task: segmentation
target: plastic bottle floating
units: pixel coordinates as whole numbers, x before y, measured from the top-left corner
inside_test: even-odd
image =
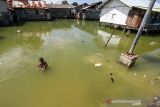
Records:
[[[100,67],[104,64],[101,63],[97,63],[96,65],[95,63],[95,67]]]

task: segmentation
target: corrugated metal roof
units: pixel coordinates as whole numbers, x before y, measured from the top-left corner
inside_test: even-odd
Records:
[[[14,8],[32,8],[43,9],[47,9],[48,7],[47,8],[46,2],[42,1],[34,1],[20,0],[13,0],[15,1],[11,0],[13,1],[9,4],[12,5],[9,7]],[[8,1],[9,3],[9,0]]]
[[[65,4],[47,4],[48,8],[75,8],[71,5],[66,5],[68,4],[63,5]]]
[[[150,0],[119,0],[130,7],[135,7],[144,9],[148,9],[147,8],[149,4]],[[160,4],[157,2],[156,2],[152,10],[155,11],[160,12]],[[104,2],[100,7],[100,8],[104,6],[102,5],[104,5],[109,1],[111,0],[105,0]]]
[[[93,6],[97,5],[98,8],[98,5],[102,4],[102,1],[93,3],[92,4],[87,6],[81,9],[84,10],[90,8]]]

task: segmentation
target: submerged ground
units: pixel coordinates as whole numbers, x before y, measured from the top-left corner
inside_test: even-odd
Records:
[[[105,102],[108,98],[111,99],[122,98],[126,99],[128,98],[145,100],[151,99],[156,96],[160,96],[160,44],[160,34],[155,34],[143,35],[140,39],[136,51],[140,56],[135,66],[130,69],[119,63],[119,57],[122,52],[127,52],[134,38],[135,34],[132,34],[128,37],[120,31],[117,31],[113,38],[110,41],[106,48],[104,46],[107,40],[106,36],[113,32],[113,30],[103,26],[99,26],[98,22],[89,22],[69,20],[57,20],[59,21],[43,22],[29,22],[22,26],[2,28],[0,28],[0,107],[107,107]],[[44,72],[40,72],[37,70],[38,58],[43,57],[49,63],[49,68]],[[115,83],[111,83],[109,72],[114,74]],[[94,67],[98,63],[103,65],[100,67]],[[143,104],[140,106],[144,107],[147,105]],[[120,105],[117,107],[126,107]],[[21,32],[17,32],[17,30],[21,30]]]

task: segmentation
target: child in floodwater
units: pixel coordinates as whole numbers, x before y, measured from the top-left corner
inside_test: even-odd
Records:
[[[110,77],[113,84],[114,82],[114,78],[112,73],[110,73]]]
[[[40,69],[38,70],[44,71],[48,66],[48,65],[44,60],[43,58],[39,58],[39,61],[40,63],[37,67]]]

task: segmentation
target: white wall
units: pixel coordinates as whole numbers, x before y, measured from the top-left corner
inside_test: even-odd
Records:
[[[125,4],[118,0],[110,0],[101,10],[100,18],[100,22],[113,23],[113,24],[126,25],[126,22],[129,11],[131,8],[129,7]]]

